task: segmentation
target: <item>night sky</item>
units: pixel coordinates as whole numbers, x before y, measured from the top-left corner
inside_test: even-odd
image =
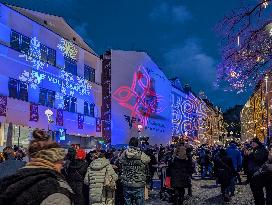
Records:
[[[105,50],[110,49],[146,51],[166,74],[169,78],[177,76],[181,79],[182,83],[189,83],[196,94],[202,89],[210,100],[215,104],[225,109],[236,104],[244,104],[250,93],[244,93],[237,95],[236,93],[224,92],[222,88],[216,88],[212,85],[215,80],[216,66],[220,60],[219,45],[220,39],[218,39],[214,30],[215,24],[233,9],[239,7],[239,0],[169,0],[38,0],[14,0],[4,1],[0,0],[7,3],[63,17],[85,40],[98,54],[102,54]]]

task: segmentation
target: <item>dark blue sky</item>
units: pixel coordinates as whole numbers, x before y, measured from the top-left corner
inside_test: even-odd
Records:
[[[102,54],[106,49],[139,50],[147,52],[169,77],[177,76],[181,79],[183,83],[189,83],[197,94],[202,89],[215,105],[225,108],[238,104],[244,104],[249,95],[248,93],[244,93],[237,95],[236,93],[224,92],[222,88],[217,89],[213,87],[216,71],[216,66],[220,59],[219,46],[220,41],[213,30],[216,24],[225,15],[233,9],[239,7],[239,0],[169,0],[38,0],[9,0],[4,1],[0,1],[35,10],[64,17],[69,24],[81,35],[98,54]]]

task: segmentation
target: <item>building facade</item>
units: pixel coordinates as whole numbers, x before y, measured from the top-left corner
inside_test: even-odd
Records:
[[[55,140],[64,144],[78,144],[84,147],[88,147],[94,137],[102,137],[101,126],[102,87],[101,83],[102,61],[95,53],[71,27],[65,22],[63,18],[21,8],[5,5],[0,3],[0,119],[0,146],[4,146],[12,144],[27,145],[30,139],[29,133],[36,128],[47,130],[51,130]],[[50,109],[54,114],[49,118],[45,114],[46,109]]]
[[[257,136],[263,143],[265,141],[266,137],[270,135],[271,131],[270,132],[271,126],[271,105],[272,93],[270,89],[272,88],[271,80],[271,76],[269,75],[266,83],[265,79],[261,80],[248,100],[244,106],[240,114],[241,124],[241,139],[244,141],[249,140]],[[266,114],[269,113],[269,116]],[[266,129],[269,128],[269,130]]]
[[[171,138],[172,132],[171,127],[171,84],[164,74],[146,53],[142,52],[130,51],[112,50],[104,55],[103,70],[103,77],[108,82],[103,85],[103,110],[102,108],[103,135],[108,134],[107,139],[113,144],[127,144],[131,136],[149,137],[150,144],[167,144]]]

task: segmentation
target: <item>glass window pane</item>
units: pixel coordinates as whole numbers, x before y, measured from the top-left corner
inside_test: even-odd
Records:
[[[76,105],[77,99],[74,97],[72,97],[71,100],[70,112],[74,112],[75,114],[76,110]]]
[[[9,82],[9,86],[8,84],[9,88],[9,96],[15,98],[19,97],[18,96],[18,80],[14,79],[10,79]]]
[[[22,46],[20,48],[21,52],[27,54],[29,50],[30,44],[30,38],[22,35],[22,41],[20,46]]]
[[[50,90],[48,90],[47,97],[47,106],[53,108],[55,99],[55,92]]]
[[[46,102],[47,90],[46,89],[42,89],[41,87],[39,97],[39,102],[40,104],[45,106]]]
[[[65,96],[64,99],[64,110],[69,111],[70,105],[70,97],[69,96]]]
[[[90,80],[91,82],[95,82],[95,69],[93,68],[91,68],[90,73]]]
[[[19,89],[19,99],[26,101],[28,101],[28,85],[26,83],[22,82],[20,82]]]
[[[11,47],[12,48],[18,51],[20,51],[20,34],[14,31],[11,31],[10,45]]]
[[[41,54],[41,60],[45,62],[47,62],[47,47],[45,45],[41,44],[40,48]]]
[[[48,48],[48,51],[47,62],[52,65],[55,66],[56,62],[56,51],[54,49]]]
[[[89,103],[85,101],[84,104],[84,115],[90,116],[88,115],[90,115],[89,110]]]
[[[90,116],[93,117],[94,117],[94,111],[95,105],[94,104],[90,104]]]

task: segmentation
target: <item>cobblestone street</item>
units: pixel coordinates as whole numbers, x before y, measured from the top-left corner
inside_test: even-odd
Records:
[[[234,205],[252,205],[254,204],[251,191],[249,185],[236,185],[236,190],[235,195],[229,203],[226,203],[222,201],[220,191],[220,186],[216,186],[215,181],[216,180],[202,180],[197,178],[192,181],[193,187],[193,197],[192,197],[188,199],[184,202],[184,205],[219,205],[223,204]],[[150,198],[146,204],[149,205],[163,205],[170,204],[159,199],[159,193],[156,191],[150,193]]]

